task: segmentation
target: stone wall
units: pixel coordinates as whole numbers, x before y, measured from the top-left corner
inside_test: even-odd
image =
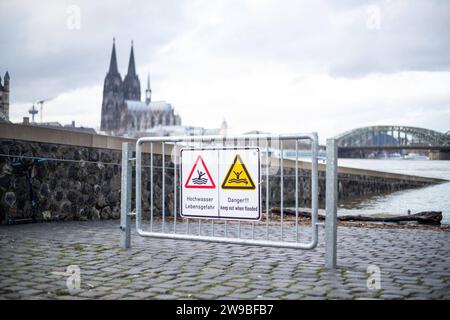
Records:
[[[120,209],[120,151],[44,143],[2,139],[0,145],[0,172],[1,220],[5,223],[9,219],[64,220],[77,220],[119,218]],[[30,177],[34,197],[30,196]],[[39,159],[43,160],[38,164]]]
[[[40,221],[117,219],[120,217],[121,157],[121,150],[25,141],[10,139],[0,139],[0,223]],[[161,187],[162,183],[161,170],[161,155],[155,154],[153,159],[154,171],[154,211],[161,212]],[[143,183],[143,207],[145,211],[149,211],[150,199],[150,174],[149,170],[150,158],[148,154],[144,154],[142,179]],[[170,157],[166,157],[166,183],[167,189],[165,201],[166,208],[173,211],[173,166]]]
[[[343,201],[375,195],[388,194],[397,191],[424,187],[436,183],[436,181],[424,179],[413,180],[407,176],[402,177],[398,176],[388,177],[384,176],[378,176],[340,172],[338,175],[338,185],[339,201]],[[311,200],[311,171],[304,169],[300,169],[298,174],[299,206],[310,206]],[[284,195],[284,206],[295,206],[295,169],[286,167],[283,171],[283,180],[285,192]],[[280,202],[280,171],[269,177],[270,195],[270,206],[279,206]],[[325,170],[319,170],[319,207],[324,208],[325,204]],[[265,201],[265,177],[263,177],[263,201]]]
[[[19,140],[1,138],[0,143],[0,218],[2,223],[34,220],[38,221],[55,220],[92,220],[116,218],[120,217],[121,151],[117,149],[101,148]],[[341,200],[350,198],[391,192],[408,188],[417,188],[436,183],[438,180],[351,169],[340,168],[339,179],[339,194]],[[155,153],[153,162],[154,196],[153,200],[155,213],[161,212],[162,204],[162,156]],[[311,195],[310,171],[307,164],[302,163],[299,170],[299,206],[310,205]],[[284,171],[284,206],[294,206],[295,196],[295,171],[291,162],[287,161]],[[143,183],[143,211],[150,212],[150,158],[148,154],[144,154],[142,179]],[[173,213],[173,163],[168,155],[165,159],[166,174],[165,178],[166,184],[165,205],[168,212]],[[271,167],[269,171],[270,199],[270,206],[280,206],[280,169]],[[320,201],[323,207],[325,192],[325,175],[323,164],[319,172]],[[266,177],[262,175],[262,199],[265,206]],[[30,181],[32,186],[33,196],[31,196]],[[264,166],[261,173],[265,173]]]

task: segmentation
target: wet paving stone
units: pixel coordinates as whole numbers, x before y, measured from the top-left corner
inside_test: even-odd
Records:
[[[322,240],[316,250],[308,251],[199,242],[152,239],[139,237],[133,230],[131,250],[124,250],[119,247],[118,221],[43,223],[0,227],[0,299],[450,299],[450,233],[424,230],[388,229],[371,229],[348,227],[339,227],[338,270],[328,271],[324,269],[324,245]],[[80,289],[68,291],[67,282],[71,265],[80,269]],[[380,289],[369,288],[367,269],[371,265],[380,268]],[[301,226],[299,230],[308,232],[308,228]],[[323,240],[323,229],[318,237]]]

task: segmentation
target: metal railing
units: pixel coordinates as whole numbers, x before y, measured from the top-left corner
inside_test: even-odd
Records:
[[[246,245],[303,249],[314,249],[318,243],[318,196],[319,191],[318,180],[318,137],[315,132],[305,134],[279,135],[258,134],[254,135],[220,136],[145,137],[138,140],[136,144],[136,157],[132,158],[131,144],[123,143],[122,163],[121,226],[121,247],[130,248],[131,231],[130,233],[131,216],[136,216],[136,234],[147,237],[170,239],[213,242]],[[204,218],[181,217],[180,212],[180,174],[179,147],[202,148],[210,145],[235,147],[242,146],[258,146],[262,152],[261,158],[265,167],[261,171],[261,186],[265,188],[265,199],[259,205],[264,208],[265,214],[261,221],[252,222],[238,221],[226,221]],[[311,148],[311,193],[310,197],[311,211],[311,227],[309,233],[304,232],[310,242],[302,242],[299,238],[299,164],[298,153],[300,140],[309,140]],[[294,171],[295,184],[293,212],[295,213],[295,221],[292,225],[292,219],[286,221],[284,204],[285,200],[285,185],[283,149],[288,140],[294,142],[296,158],[289,168]],[[156,214],[154,197],[155,191],[154,171],[155,145],[159,147],[161,179],[159,188],[161,203]],[[279,221],[270,216],[271,190],[275,188],[270,182],[271,176],[279,186],[279,202],[280,212]],[[150,199],[142,199],[142,173],[145,167],[150,170],[149,179],[146,183],[150,183]],[[166,208],[166,200],[169,187],[165,185],[168,171],[172,171],[172,214]],[[336,176],[327,171],[327,224],[329,216],[337,213],[328,209],[333,207],[328,201],[328,196],[338,183],[333,182],[329,186],[328,177]],[[133,160],[135,163],[135,213],[131,211],[132,173]],[[328,268],[335,266],[335,251],[329,254],[330,249],[326,246],[327,252],[326,259]],[[279,143],[280,159],[275,159],[269,155],[274,143]],[[149,220],[144,220],[143,201],[149,201]],[[334,224],[326,227],[326,239],[331,239],[336,226]],[[149,165],[143,165],[143,155],[149,158]],[[274,162],[278,162],[275,173],[270,171]],[[162,222],[155,224],[155,218],[157,214]],[[171,163],[166,161],[166,156],[171,156]],[[143,149],[146,144],[150,144],[144,153]],[[199,225],[196,229],[192,227],[195,222]],[[171,149],[171,154],[166,153],[166,149]],[[243,230],[248,224],[247,233]],[[143,227],[148,225],[149,231]]]

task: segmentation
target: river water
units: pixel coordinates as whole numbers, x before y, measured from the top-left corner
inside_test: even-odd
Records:
[[[450,224],[450,161],[410,160],[398,160],[382,159],[378,160],[370,159],[339,159],[338,164],[340,166],[381,171],[411,175],[437,178],[449,180],[448,182],[419,189],[407,190],[397,192],[386,195],[376,196],[339,204],[338,215],[355,214],[362,214],[366,215],[383,213],[400,215],[406,214],[409,209],[413,214],[422,211],[443,211],[443,224]]]

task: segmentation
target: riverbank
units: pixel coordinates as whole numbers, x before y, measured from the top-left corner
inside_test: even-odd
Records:
[[[355,221],[338,221],[338,226],[357,227],[380,229],[405,229],[428,230],[447,232],[450,232],[450,225],[446,224],[436,225],[421,224],[412,222],[377,222]],[[289,224],[295,224],[295,216],[286,214],[283,217],[283,222]],[[310,225],[310,218],[304,217],[299,217],[298,220],[300,225]],[[271,212],[270,220],[280,222],[282,217],[279,214]],[[396,215],[392,214],[380,213],[378,214],[373,214],[367,216],[370,217],[392,217]],[[311,208],[299,208],[299,212],[311,213]],[[326,213],[324,209],[319,209],[318,212],[319,216],[325,217]],[[354,210],[354,215],[364,215],[364,211],[358,211]],[[266,221],[265,213],[263,211],[261,221]],[[295,210],[295,208],[284,208],[288,210]],[[345,215],[337,215],[341,217]]]
[[[398,191],[389,194],[368,196],[369,197],[356,197],[348,201],[340,199],[338,206],[338,215],[352,215],[361,214],[369,216],[383,213],[387,213],[395,215],[406,215],[409,209],[413,213],[425,211],[441,211],[443,216],[442,223],[450,226],[450,182],[444,182],[422,188]],[[450,181],[450,161],[433,161],[411,160],[379,160],[357,159],[339,159],[339,165],[363,169],[377,170],[401,174],[444,179]]]
[[[411,222],[405,223],[390,223],[368,222],[346,221],[338,221],[338,227],[350,227],[376,229],[399,229],[420,230],[424,230],[440,232],[450,232],[450,225],[439,225],[441,226],[412,223]],[[283,224],[288,227],[295,226],[295,217],[287,215],[283,216]],[[281,215],[271,214],[270,216],[271,226],[275,227],[281,223]],[[311,220],[308,218],[299,217],[298,222],[299,226],[306,227],[310,226]],[[266,222],[265,212],[263,212],[261,220],[259,222],[255,222],[255,226],[264,226]],[[218,228],[226,222],[223,221],[216,221],[215,224]],[[167,223],[173,222],[173,216],[164,218]],[[154,216],[153,221],[161,222],[162,220],[160,216]],[[229,225],[239,224],[239,221],[227,221],[228,226]],[[199,220],[191,219],[192,226],[199,222],[197,221]],[[185,222],[186,220],[178,217],[177,222]],[[245,227],[247,223],[241,221],[241,225]],[[320,213],[324,215],[324,212]],[[207,221],[203,223],[207,224]],[[302,208],[303,211],[305,208]]]
[[[439,225],[441,226],[419,224],[415,223],[388,223],[368,222],[346,221],[337,221],[338,227],[355,227],[359,228],[382,229],[400,229],[421,230],[425,230],[441,232],[450,232],[450,225]],[[295,224],[295,217],[286,216],[282,219],[284,223],[291,226]],[[311,223],[310,219],[306,218],[299,218],[299,225],[306,226],[310,225]],[[281,218],[278,216],[271,216],[271,220],[279,222]],[[264,221],[265,217],[261,220]]]

